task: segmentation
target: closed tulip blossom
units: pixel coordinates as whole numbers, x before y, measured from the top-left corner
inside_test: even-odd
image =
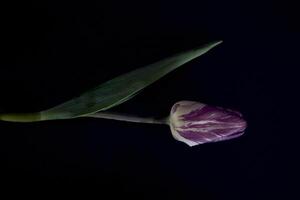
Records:
[[[170,126],[172,135],[176,140],[184,142],[190,146],[194,146],[200,144],[221,141],[232,139],[241,136],[245,131],[247,124],[239,112],[227,109],[207,105],[202,103],[191,101],[179,101],[172,106],[169,117],[160,119],[139,117],[131,115],[116,113],[104,112],[100,112],[89,115],[90,117],[111,119],[139,123],[162,124],[166,124]]]
[[[245,120],[242,117],[241,113],[227,109],[216,107],[210,106],[202,103],[190,101],[182,101],[175,103],[171,110],[169,121],[170,126],[172,134],[174,138],[187,144],[190,146],[194,146],[194,145],[212,142],[222,141],[232,139],[241,136],[244,132],[247,125]]]

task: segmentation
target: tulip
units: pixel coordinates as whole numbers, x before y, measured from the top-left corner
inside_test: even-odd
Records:
[[[98,112],[85,117],[102,118],[111,119],[139,123],[162,124],[167,124],[170,126],[173,137],[177,140],[185,143],[190,146],[194,146],[198,144],[228,140],[241,136],[244,132],[246,127],[246,122],[242,117],[241,113],[231,110],[218,107],[209,106],[202,103],[190,101],[182,101],[175,103],[171,109],[170,116],[166,118],[159,119],[149,118],[144,118],[125,114],[105,112]]]
[[[177,140],[184,142],[190,146],[194,146],[198,144],[221,141],[232,139],[241,136],[244,132],[247,125],[246,121],[242,117],[241,113],[231,110],[218,107],[210,106],[202,103],[190,101],[181,101],[174,104],[171,110],[169,119],[169,123],[173,137]]]

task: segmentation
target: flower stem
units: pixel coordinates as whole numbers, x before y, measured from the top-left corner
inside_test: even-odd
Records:
[[[153,118],[147,118],[130,115],[121,113],[105,112],[97,112],[97,113],[85,115],[84,117],[100,118],[107,119],[111,119],[115,120],[131,122],[140,123],[159,124],[168,124],[168,118],[163,118],[159,119]]]
[[[168,124],[168,118],[163,118],[159,119],[155,118],[147,118],[130,115],[121,113],[105,112],[97,112],[97,113],[85,115],[81,116],[84,117],[99,118],[116,120],[123,121],[139,123],[160,124]],[[43,119],[41,113],[39,112],[37,113],[14,113],[0,114],[0,121],[19,122],[34,122],[47,120],[48,119]]]
[[[42,117],[40,112],[35,112],[37,113],[12,113],[0,114],[0,121],[16,122],[33,122],[42,121]]]

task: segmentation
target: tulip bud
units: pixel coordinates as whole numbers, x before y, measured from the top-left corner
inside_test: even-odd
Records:
[[[218,107],[209,106],[198,102],[188,101],[180,101],[173,105],[170,116],[169,121],[171,129],[172,134],[175,139],[183,142],[191,146],[199,144],[228,140],[234,138],[241,136],[246,128],[247,124],[245,120],[242,117],[241,113],[227,109],[225,109]]]

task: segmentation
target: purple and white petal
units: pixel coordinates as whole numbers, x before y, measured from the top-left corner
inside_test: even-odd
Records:
[[[174,138],[187,144],[191,146],[204,143],[222,141],[235,138],[241,136],[244,132],[247,125],[246,121],[243,119],[241,113],[232,110],[215,107],[211,106],[201,103],[190,101],[179,101],[172,107],[170,117],[170,125],[172,134]]]

